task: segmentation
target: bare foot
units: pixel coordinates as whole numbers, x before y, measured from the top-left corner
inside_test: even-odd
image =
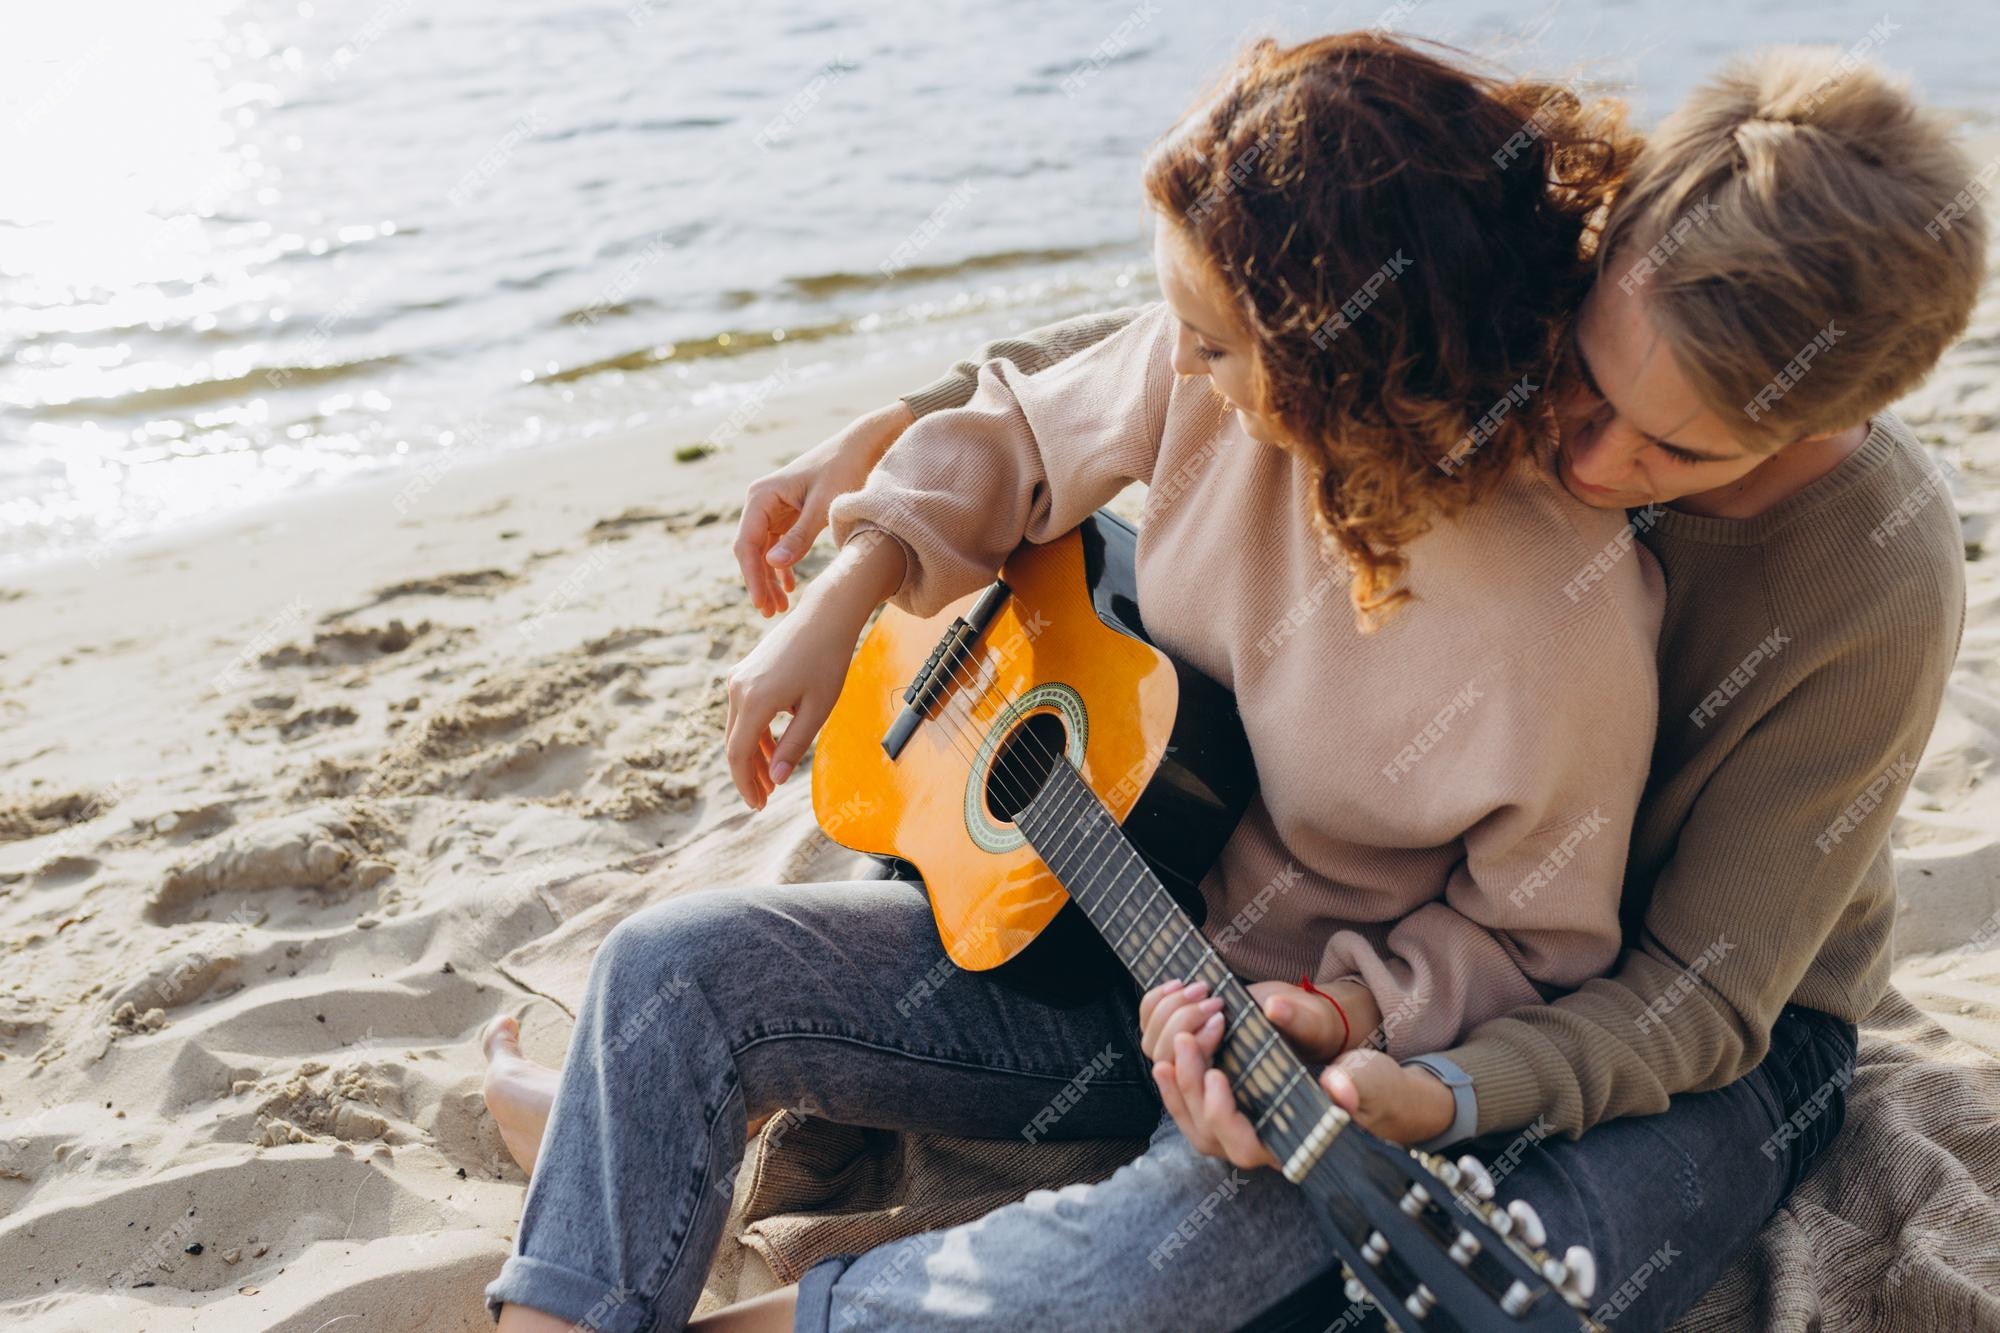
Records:
[[[505,1014],[491,1020],[482,1033],[482,1043],[488,1062],[483,1094],[507,1148],[525,1172],[532,1174],[560,1079],[560,1071],[530,1061],[521,1051],[519,1021]]]

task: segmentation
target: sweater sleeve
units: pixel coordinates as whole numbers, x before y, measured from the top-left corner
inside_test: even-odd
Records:
[[[1665,1111],[1672,1094],[1723,1087],[1747,1074],[1766,1055],[1772,1026],[1836,923],[1852,910],[1894,911],[1890,829],[1931,729],[1950,664],[1948,650],[1917,650],[1906,640],[1852,648],[1805,677],[1756,723],[1713,775],[1688,816],[1671,859],[1656,881],[1638,945],[1624,952],[1617,971],[1547,1005],[1529,1007],[1484,1024],[1448,1055],[1474,1079],[1480,1134],[1519,1128],[1538,1120],[1571,1137],[1612,1118]],[[1807,754],[1817,759],[1808,776],[1799,765]]]
[[[865,529],[881,530],[904,546],[906,576],[892,599],[902,610],[925,617],[990,582],[1002,562],[1023,541],[1046,542],[1072,529],[1131,482],[1149,480],[1161,446],[1175,375],[1171,362],[1177,325],[1162,302],[1102,340],[1034,377],[1006,359],[981,366],[976,390],[965,407],[931,413],[907,428],[859,489],[836,498],[829,509],[829,525],[838,546]]]
[[[1318,973],[1328,977],[1354,976],[1367,985],[1382,1014],[1381,1045],[1397,1059],[1444,1050],[1480,1023],[1604,973],[1617,957],[1620,940],[1618,907],[1630,834],[1644,784],[1657,715],[1657,681],[1652,642],[1640,642],[1607,587],[1593,613],[1475,677],[1422,722],[1420,764],[1386,767],[1384,775],[1410,789],[1407,800],[1463,802],[1464,854],[1441,895],[1383,929],[1337,931],[1327,940]]]
[[[1025,373],[1035,374],[1106,338],[1132,322],[1146,307],[1133,306],[1102,313],[1089,313],[1027,331],[990,340],[968,358],[959,361],[932,383],[900,397],[918,419],[934,411],[965,406],[977,388],[980,368],[993,360],[1010,361]]]

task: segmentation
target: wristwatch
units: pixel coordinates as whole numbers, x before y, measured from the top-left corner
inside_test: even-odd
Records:
[[[1434,1152],[1472,1137],[1477,1125],[1477,1101],[1471,1078],[1456,1063],[1441,1055],[1427,1054],[1404,1060],[1403,1065],[1420,1065],[1431,1071],[1452,1090],[1455,1109],[1454,1119],[1444,1132],[1423,1143],[1412,1145],[1416,1150]]]

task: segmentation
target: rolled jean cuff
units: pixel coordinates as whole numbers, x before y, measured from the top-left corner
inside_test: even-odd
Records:
[[[832,1287],[859,1255],[855,1254],[841,1254],[827,1257],[815,1264],[800,1276],[795,1296],[794,1331],[806,1330],[812,1333],[832,1333]]]
[[[497,1323],[502,1304],[517,1304],[545,1312],[594,1333],[639,1333],[653,1327],[656,1320],[651,1306],[635,1291],[608,1286],[602,1280],[546,1261],[516,1254],[506,1259],[499,1275],[484,1291],[489,1312]]]

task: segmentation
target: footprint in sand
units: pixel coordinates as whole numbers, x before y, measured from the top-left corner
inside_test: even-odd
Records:
[[[410,627],[400,617],[380,626],[337,625],[315,632],[310,642],[285,644],[259,655],[258,666],[268,669],[360,665],[372,663],[384,657],[403,653],[423,641],[449,640],[458,632],[440,627],[425,619]]]
[[[54,795],[0,799],[0,843],[22,841],[60,832],[72,826],[90,821],[105,812],[114,802],[104,794],[87,791],[74,791]]]
[[[239,904],[231,918],[253,923],[263,914],[287,906],[306,912],[375,888],[394,875],[394,867],[382,856],[387,830],[330,806],[316,806],[253,823],[202,845],[198,853],[174,866],[149,901],[145,917],[158,925],[208,919],[224,896],[257,895],[259,902]],[[281,891],[292,891],[288,902],[278,898]]]
[[[490,597],[520,581],[517,576],[496,568],[488,568],[472,571],[441,574],[387,585],[375,590],[370,601],[359,606],[331,612],[321,618],[321,624],[333,624],[350,616],[396,600],[415,597]]]

